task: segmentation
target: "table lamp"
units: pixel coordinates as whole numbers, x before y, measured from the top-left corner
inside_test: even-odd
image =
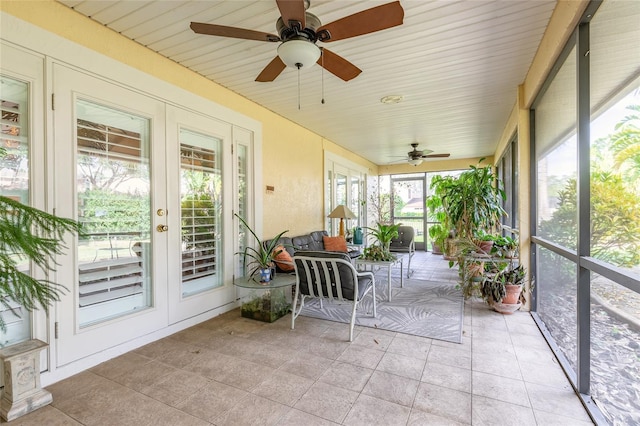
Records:
[[[356,215],[352,212],[344,205],[339,205],[327,216],[330,218],[339,218],[340,220],[339,231],[339,235],[344,237],[345,234],[344,229],[344,218],[349,219],[356,218]]]

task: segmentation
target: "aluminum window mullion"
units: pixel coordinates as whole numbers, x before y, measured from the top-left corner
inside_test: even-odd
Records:
[[[577,187],[578,228],[577,251],[579,258],[590,256],[590,214],[590,114],[589,23],[579,24],[576,46],[577,98],[577,163],[578,178]],[[591,344],[591,307],[590,303],[591,295],[590,271],[578,260],[577,265],[577,380],[578,391],[582,394],[590,394]]]

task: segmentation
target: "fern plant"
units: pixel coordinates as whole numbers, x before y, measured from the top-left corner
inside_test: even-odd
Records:
[[[19,262],[29,260],[44,271],[55,271],[55,256],[61,254],[64,248],[63,237],[66,232],[79,233],[81,225],[74,220],[58,217],[33,207],[27,206],[8,197],[0,196],[0,306],[18,315],[9,302],[14,301],[30,311],[40,307],[46,311],[53,302],[60,300],[60,296],[66,288],[48,279],[37,279],[18,269]],[[6,331],[6,323],[0,314],[0,331]]]

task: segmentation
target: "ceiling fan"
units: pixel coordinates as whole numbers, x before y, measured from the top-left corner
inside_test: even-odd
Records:
[[[311,67],[316,62],[325,69],[346,82],[360,75],[361,70],[350,62],[327,49],[318,47],[317,42],[332,42],[371,33],[403,24],[404,10],[398,1],[364,10],[337,20],[322,26],[319,18],[305,10],[310,6],[310,0],[275,0],[281,15],[275,23],[279,35],[246,29],[205,23],[191,22],[190,27],[195,33],[209,35],[270,42],[281,42],[277,50],[278,55],[263,69],[255,80],[259,82],[272,82],[288,66],[299,69]]]
[[[436,154],[432,154],[433,150],[418,150],[417,148],[419,144],[415,142],[410,144],[413,150],[408,152],[406,160],[409,164],[416,166],[422,163],[424,158],[445,158],[451,155],[448,153]]]

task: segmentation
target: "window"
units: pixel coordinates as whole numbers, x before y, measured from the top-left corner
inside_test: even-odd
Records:
[[[508,215],[502,217],[501,222],[503,226],[503,234],[514,237],[519,227],[518,208],[518,145],[516,136],[511,141],[497,165],[498,178],[504,183],[504,190],[506,195],[506,199],[503,203],[503,208]]]
[[[185,129],[180,129],[181,166],[181,221],[182,295],[187,296],[222,285],[222,277],[219,273],[220,265],[219,261],[221,237],[221,198],[222,182],[219,155],[221,140]]]
[[[78,100],[76,129],[77,145],[77,160],[76,164],[78,219],[83,225],[85,234],[79,238],[78,253],[78,301],[80,308],[80,322],[81,327],[129,313],[133,310],[150,306],[149,258],[150,222],[149,123],[149,119],[84,100]]]
[[[29,87],[27,83],[0,75],[0,101],[1,121],[0,146],[5,150],[0,157],[0,195],[14,199],[28,205],[30,201],[30,165],[29,159],[30,147],[28,107]],[[13,301],[8,301],[13,311],[0,306],[0,314],[3,318],[7,328],[0,345],[8,345],[31,339],[31,318],[30,313]],[[18,266],[22,272],[29,273],[29,262],[23,261]]]
[[[327,217],[333,209],[339,205],[345,205],[353,212],[356,217],[355,219],[345,219],[344,226],[346,237],[348,237],[355,226],[366,226],[365,194],[364,187],[366,180],[366,171],[361,167],[348,161],[329,153],[325,153],[325,174],[326,178],[325,197],[325,217]],[[339,219],[334,219],[326,218],[326,228],[330,236],[338,234]]]

